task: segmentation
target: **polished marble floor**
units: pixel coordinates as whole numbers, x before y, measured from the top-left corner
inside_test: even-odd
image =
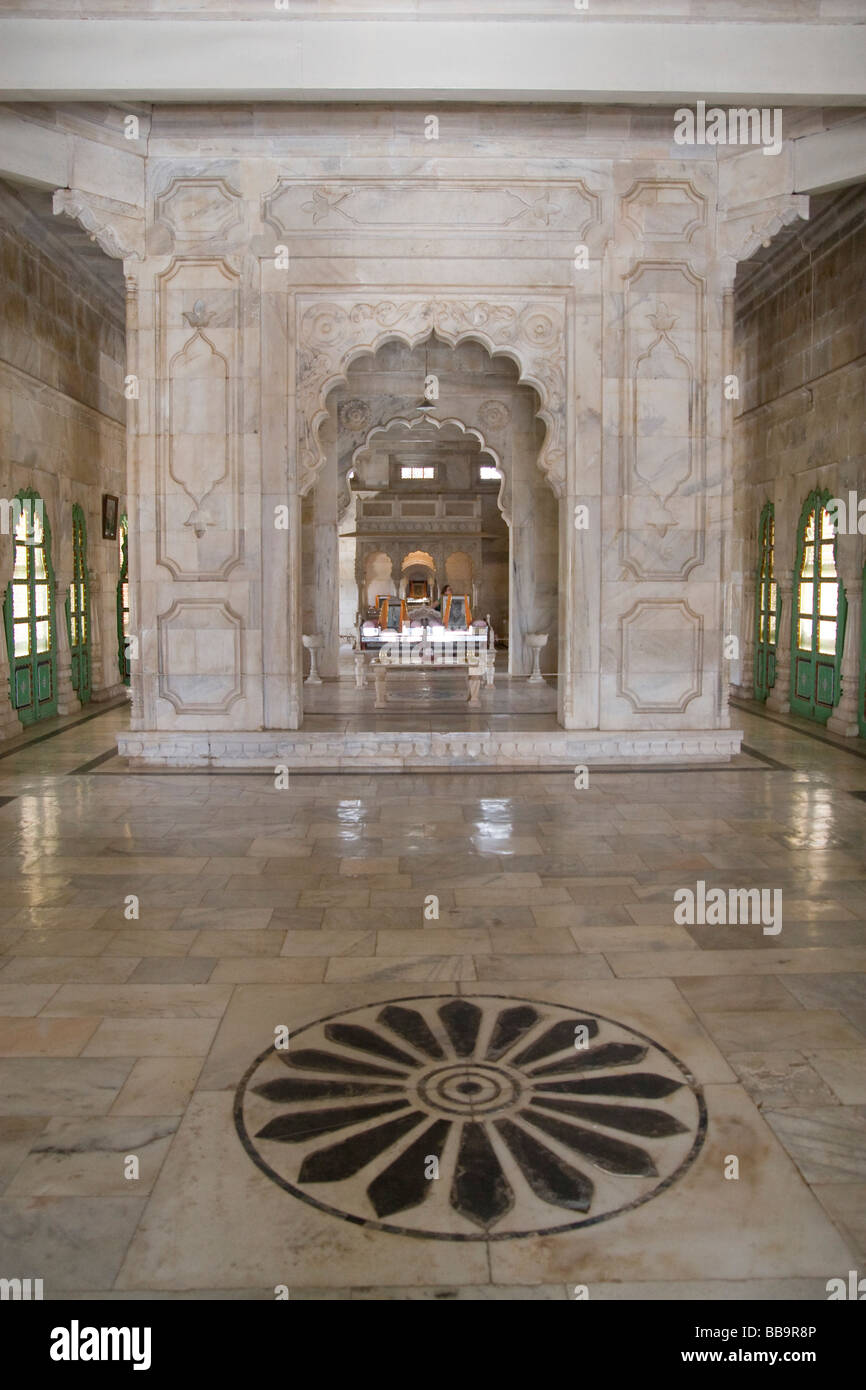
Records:
[[[280,1284],[295,1298],[571,1298],[580,1284],[595,1298],[826,1299],[825,1283],[866,1261],[866,759],[797,725],[735,709],[748,749],[734,764],[713,769],[598,770],[580,791],[569,773],[292,776],[286,790],[262,773],[129,774],[111,750],[126,709],[37,729],[25,745],[0,749],[0,1277],[42,1277],[46,1296],[271,1298]],[[781,889],[783,930],[765,935],[761,925],[677,925],[673,892],[701,880],[711,887]]]

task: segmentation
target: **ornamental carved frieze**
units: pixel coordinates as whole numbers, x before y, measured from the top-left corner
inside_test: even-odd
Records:
[[[480,532],[482,523],[480,518],[458,519],[432,516],[420,518],[401,517],[391,518],[361,517],[357,523],[357,531],[366,535],[404,533],[471,534]]]
[[[347,379],[348,365],[362,351],[373,353],[389,338],[396,338],[413,348],[433,333],[453,346],[468,339],[480,342],[491,354],[504,353],[519,367],[521,383],[533,386],[539,397],[538,415],[547,428],[538,463],[558,496],[565,487],[566,352],[564,296],[431,297],[417,294],[360,301],[349,297],[298,296],[296,303],[298,356],[297,373],[299,484],[302,492],[308,491],[325,459],[318,437],[319,427],[327,416],[327,393]]]
[[[262,197],[262,219],[281,239],[295,234],[329,236],[344,229],[416,235],[419,228],[448,238],[496,236],[511,232],[522,236],[556,231],[582,239],[600,220],[600,197],[579,178],[546,181],[528,180],[437,180],[425,175],[415,178],[391,180],[357,178],[327,180],[280,177],[274,188]]]

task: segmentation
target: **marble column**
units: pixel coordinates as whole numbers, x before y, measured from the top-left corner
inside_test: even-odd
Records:
[[[320,677],[335,678],[339,673],[339,547],[337,518],[338,502],[337,472],[334,455],[336,449],[332,424],[329,420],[321,429],[320,438],[327,451],[327,463],[319,472],[313,496],[313,546],[314,632],[322,637],[322,645],[318,653],[318,670]]]
[[[755,641],[754,616],[756,593],[756,579],[753,573],[747,572],[743,580],[741,595],[741,607],[739,617],[739,633],[741,650],[739,679],[738,683],[732,683],[732,689],[741,699],[754,699],[754,675]],[[777,630],[777,644],[780,635]]]
[[[776,660],[776,676],[775,683],[768,696],[766,703],[768,708],[780,713],[790,713],[791,652],[792,634],[791,621],[793,594],[793,578],[788,575],[776,578],[780,603],[780,613],[777,629]]]
[[[862,695],[860,689],[860,652],[862,609],[862,569],[860,575],[845,582],[847,601],[847,612],[841,668],[841,697],[826,726],[831,731],[845,737],[857,737],[860,731],[858,714]]]
[[[72,686],[71,673],[71,655],[66,617],[66,603],[72,575],[55,572],[54,595],[54,631],[56,646],[57,714],[63,716],[80,710],[81,704]]]
[[[88,614],[91,678],[91,692],[101,691],[108,683],[105,678],[103,646],[102,583],[101,576],[98,571],[88,568],[87,574],[88,584]]]

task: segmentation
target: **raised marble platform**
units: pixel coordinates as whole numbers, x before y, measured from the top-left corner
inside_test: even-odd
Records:
[[[397,730],[345,733],[297,730],[212,733],[131,732],[118,735],[118,753],[128,758],[132,767],[229,767],[273,770],[277,765],[299,770],[395,770],[420,769],[576,767],[606,764],[635,765],[680,762],[725,762],[740,752],[743,732],[737,729],[654,732],[576,731],[463,730],[454,732]]]

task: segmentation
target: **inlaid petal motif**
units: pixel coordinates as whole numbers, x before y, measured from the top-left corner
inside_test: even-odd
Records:
[[[254,1062],[238,1088],[234,1113],[239,1134],[253,1161],[286,1191],[334,1215],[387,1230],[441,1239],[502,1239],[599,1222],[646,1201],[681,1175],[699,1152],[706,1128],[703,1095],[684,1066],[664,1048],[633,1029],[588,1011],[544,1002],[488,996],[449,998],[437,994],[359,1007],[297,1029],[286,1050],[269,1049]]]

